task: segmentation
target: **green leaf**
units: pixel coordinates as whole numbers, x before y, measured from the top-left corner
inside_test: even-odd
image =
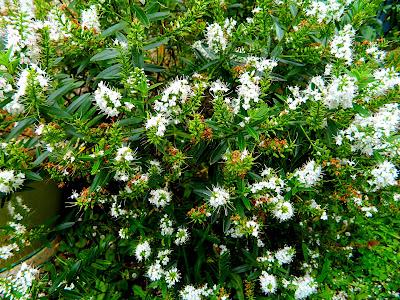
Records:
[[[305,64],[304,63],[300,63],[295,61],[290,60],[281,58],[280,56],[279,58],[277,58],[278,61],[286,64],[297,66],[305,66]]]
[[[153,64],[149,64],[145,63],[143,69],[148,72],[152,72],[157,73],[165,71],[165,68],[161,66],[158,66]]]
[[[97,260],[90,265],[93,267],[99,270],[103,270],[103,271],[108,269],[112,264],[112,262],[107,260],[97,259],[95,259]]]
[[[87,127],[91,127],[95,125],[98,121],[102,119],[104,116],[103,114],[99,114],[87,123]]]
[[[231,285],[235,290],[236,288],[236,295],[239,300],[245,300],[243,288],[243,284],[241,278],[238,274],[232,273],[230,273],[231,281],[230,280]]]
[[[384,155],[383,157],[378,151],[374,151],[373,154],[374,157],[377,162],[381,163],[385,161]]]
[[[316,278],[317,282],[321,283],[326,277],[331,270],[330,265],[331,267],[331,261],[327,258],[326,257],[323,265],[322,268],[320,275]]]
[[[252,206],[249,200],[247,199],[249,198],[243,197],[242,196],[242,201],[247,210],[248,210],[250,211],[252,207]]]
[[[25,171],[26,179],[36,181],[42,181],[43,179],[40,175],[31,171]]]
[[[59,88],[49,95],[48,100],[51,103],[55,102],[54,101],[59,99],[66,94],[71,91],[80,87],[84,84],[84,81],[80,81],[76,82],[71,82]]]
[[[93,62],[107,60],[112,59],[118,57],[120,53],[118,49],[112,48],[108,48],[98,53],[91,58],[90,61]]]
[[[33,167],[35,167],[41,164],[50,154],[50,152],[48,151],[46,151],[44,152],[38,156],[34,162],[32,164]]]
[[[139,285],[135,285],[134,284],[133,289],[134,296],[139,297],[143,300],[146,299],[146,293]]]
[[[258,120],[264,120],[267,115],[269,114],[270,110],[270,109],[268,105],[264,105],[260,107],[260,108],[255,111],[251,111],[251,119]]]
[[[354,103],[353,102],[353,107],[354,111],[358,113],[360,115],[364,117],[367,117],[371,115],[369,114],[371,114],[369,110],[358,104]]]
[[[61,231],[72,227],[75,223],[76,222],[66,222],[61,224],[60,224],[55,227],[54,230],[55,231]]]
[[[307,263],[309,259],[308,254],[308,249],[306,243],[302,242],[302,248],[304,259]]]
[[[271,52],[271,57],[276,58],[281,55],[282,51],[283,51],[283,47],[280,45],[276,45],[276,46]]]
[[[96,161],[93,166],[91,171],[91,175],[95,175],[98,171],[102,163],[102,160],[100,159]]]
[[[161,11],[163,12],[158,12],[152,13],[147,15],[149,21],[152,22],[164,19],[170,15],[170,11]]]
[[[96,77],[96,79],[118,79],[120,78],[120,74],[122,67],[122,65],[120,64],[115,64],[100,72]]]
[[[214,164],[214,163],[218,162],[225,153],[228,147],[228,145],[226,141],[224,140],[225,141],[221,141],[219,145],[214,149],[210,156],[210,164]]]
[[[128,24],[127,22],[123,21],[122,21],[118,23],[113,25],[102,32],[100,36],[104,38],[114,34],[115,33],[124,29],[127,28]]]
[[[194,189],[193,192],[203,198],[207,198],[211,197],[211,191],[207,189]]]
[[[165,38],[157,39],[154,41],[147,44],[143,47],[143,50],[150,50],[158,47],[164,44],[167,44],[169,40],[169,38],[167,37]]]
[[[35,122],[35,118],[31,117],[27,118],[26,118],[18,122],[17,126],[13,127],[13,128],[9,134],[6,138],[6,142],[8,142],[15,137],[21,133],[25,128],[29,126]]]
[[[278,41],[281,41],[283,37],[285,32],[282,28],[279,22],[279,19],[273,16],[271,16],[271,17],[273,21],[276,34]]]
[[[132,5],[132,9],[134,10],[136,16],[142,24],[146,27],[148,27],[150,24],[149,20],[145,13],[137,4],[133,3]]]
[[[7,105],[9,103],[13,101],[13,99],[11,98],[7,99],[6,99],[1,102],[0,103],[0,109]]]
[[[138,124],[143,122],[143,119],[138,117],[130,117],[132,118],[123,119],[119,121],[118,120],[118,124],[121,126],[132,125]]]
[[[87,59],[82,60],[77,70],[77,74],[79,74],[88,66],[90,62],[90,58],[85,58]]]
[[[71,119],[72,117],[72,115],[70,114],[65,110],[55,106],[48,106],[42,105],[41,107],[40,105],[40,110],[45,113],[49,115],[52,115],[58,118],[63,119]]]
[[[246,126],[245,128],[248,134],[251,136],[257,141],[259,140],[259,135],[257,131],[253,128],[249,126]]]
[[[246,147],[246,145],[243,133],[241,132],[237,135],[238,143],[238,147],[240,151],[243,151]]]
[[[92,192],[96,190],[98,187],[102,187],[103,186],[107,183],[110,176],[110,174],[109,172],[105,170],[100,170],[102,171],[98,172],[93,180],[92,185],[91,185],[89,190]]]
[[[72,113],[80,107],[83,103],[87,102],[91,102],[90,99],[91,94],[89,93],[85,93],[74,100],[66,109],[66,110],[68,113]]]
[[[295,4],[291,4],[289,7],[291,13],[293,17],[296,17],[297,13],[298,15],[298,10],[296,5]]]

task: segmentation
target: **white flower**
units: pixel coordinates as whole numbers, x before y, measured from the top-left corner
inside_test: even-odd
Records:
[[[140,263],[143,259],[146,260],[149,258],[149,257],[151,253],[151,249],[150,245],[148,241],[144,241],[146,242],[139,243],[136,248],[135,253],[136,258]]]
[[[339,31],[339,32],[333,39],[330,44],[331,48],[331,54],[335,56],[336,58],[345,60],[346,64],[350,65],[353,59],[351,46],[355,35],[355,31],[350,24],[346,24],[343,29]]]
[[[375,81],[369,83],[366,89],[366,94],[365,101],[369,101],[371,97],[384,95],[387,91],[392,89],[399,85],[400,85],[400,75],[396,71],[394,67],[389,68],[384,68],[378,69],[374,71],[373,76]]]
[[[203,297],[208,300],[211,295],[213,291],[213,290],[208,288],[206,283],[203,287],[195,288],[194,286],[190,285],[185,286],[184,289],[181,290],[179,294],[182,299],[183,300],[201,300],[204,298]]]
[[[378,211],[376,207],[374,206],[370,206],[368,207],[361,207],[361,211],[363,211],[364,212],[366,217],[371,217],[374,215],[371,213],[377,213]]]
[[[304,103],[309,100],[314,101],[321,101],[324,105],[330,109],[336,109],[340,107],[347,108],[351,108],[353,105],[353,100],[358,94],[357,78],[345,74],[345,75],[333,76],[330,82],[325,82],[321,76],[316,76],[311,79],[309,84],[305,90],[300,90],[299,87],[288,87],[293,97],[289,97],[288,100],[289,108],[293,110],[297,108],[300,104]]]
[[[168,264],[170,260],[169,256],[172,252],[171,250],[167,249],[165,250],[161,250],[157,255],[157,257],[161,264],[165,266],[166,265]]]
[[[156,135],[161,137],[165,135],[166,127],[169,125],[170,121],[164,114],[160,113],[155,116],[153,116],[149,119],[147,121],[145,126],[147,130],[148,129],[153,128],[153,127],[156,128]]]
[[[294,176],[297,177],[298,181],[302,183],[305,187],[310,187],[314,186],[317,182],[321,180],[322,176],[322,170],[321,166],[317,165],[315,161],[311,160],[300,169],[299,169],[295,171]]]
[[[174,243],[179,246],[185,244],[189,239],[190,235],[187,228],[179,228],[176,234]]]
[[[296,288],[295,295],[295,299],[304,299],[313,294],[317,292],[317,284],[313,278],[308,275],[305,276],[301,278],[298,278],[295,282]]]
[[[290,263],[293,259],[295,252],[294,248],[293,247],[285,246],[284,248],[280,249],[275,253],[275,257],[280,265]]]
[[[107,87],[102,80],[98,85],[98,86],[94,94],[94,99],[93,99],[95,103],[101,111],[110,117],[114,117],[119,115],[119,109],[122,105],[120,99],[121,101],[122,96],[119,92]]]
[[[259,234],[259,230],[260,226],[256,221],[252,220],[248,221],[247,220],[245,227],[249,230],[251,235],[255,237],[258,237]]]
[[[120,204],[119,205],[115,202],[113,202],[112,205],[110,213],[111,216],[117,218],[121,216],[126,216],[128,213],[128,211],[122,208]],[[116,200],[115,197],[114,198],[113,196],[114,200]]]
[[[388,186],[392,186],[397,184],[396,180],[398,173],[398,171],[395,166],[392,162],[386,160],[386,161],[383,162],[379,164],[371,171],[371,175],[374,177],[373,180],[368,181],[371,185],[375,187],[374,191]]]
[[[19,114],[23,112],[25,108],[23,101],[26,96],[27,91],[29,86],[39,86],[44,90],[48,89],[49,84],[49,80],[46,73],[42,70],[35,64],[31,64],[29,67],[21,71],[16,86],[16,92],[13,96],[13,100],[4,107],[5,110],[12,114]]]
[[[230,19],[226,18],[228,19],[225,19],[224,25],[224,29],[227,35],[227,36],[231,36],[232,34],[232,32],[235,27],[237,23],[236,20],[235,20],[231,18]]]
[[[149,202],[154,205],[158,208],[160,207],[164,207],[170,203],[172,197],[171,193],[164,189],[159,189],[155,190],[152,190],[150,193],[151,197],[149,198]]]
[[[129,229],[127,228],[121,228],[118,233],[119,237],[123,239],[128,239],[129,237]]]
[[[169,270],[165,272],[165,280],[168,285],[170,288],[174,286],[179,281],[181,277],[180,273],[176,267],[174,267]]]
[[[395,193],[393,196],[393,200],[396,202],[399,202],[400,200],[400,194],[399,193]]]
[[[386,52],[382,50],[378,50],[380,49],[375,45],[373,45],[366,49],[366,53],[370,55],[378,62],[382,63],[384,60],[386,56]]]
[[[273,210],[273,214],[280,222],[289,220],[289,219],[293,217],[294,213],[294,210],[292,204],[288,201],[279,201],[275,206]]]
[[[359,151],[364,154],[371,156],[375,150],[379,150],[383,154],[387,156],[392,156],[399,155],[400,151],[397,145],[400,140],[393,135],[397,132],[400,126],[400,110],[397,103],[384,104],[374,115],[366,116],[356,115],[353,121],[347,129],[339,132],[339,135],[348,140],[351,144],[351,148],[353,152]],[[393,136],[392,141],[388,139]]]
[[[252,65],[260,72],[271,72],[273,68],[277,66],[278,64],[276,60],[272,59],[263,58],[263,57],[250,56],[245,59],[246,63]]]
[[[252,103],[259,103],[259,97],[261,93],[260,87],[258,85],[260,78],[254,74],[254,72],[248,73],[250,72],[245,72],[239,77],[240,84],[237,88],[238,100],[237,98],[238,103],[234,109],[234,113],[237,114],[241,106],[245,110],[250,110]]]
[[[344,108],[349,108],[353,107],[353,100],[357,94],[358,88],[356,84],[357,82],[356,78],[350,76],[346,74],[338,77],[334,77],[324,93],[323,103],[330,109],[335,109],[341,106]]]
[[[161,234],[161,235],[165,236],[169,236],[173,234],[174,231],[173,224],[172,220],[169,219],[168,215],[165,214],[161,220],[160,222]]]
[[[98,19],[97,9],[95,5],[91,5],[88,9],[82,11],[81,14],[81,25],[83,29],[89,29],[87,30],[93,29],[96,33],[100,33],[101,29],[100,28],[99,17]]]
[[[276,292],[277,286],[277,281],[275,277],[275,276],[269,274],[265,271],[264,270],[259,278],[262,292],[267,295],[269,294],[273,294]]]
[[[26,232],[26,227],[23,225],[19,223],[11,222],[9,222],[8,225],[15,230],[16,234],[21,235],[25,234]]]
[[[121,170],[117,170],[114,176],[114,179],[118,181],[123,181],[125,182],[129,180],[129,174],[126,172]]]
[[[66,15],[62,11],[57,9],[53,9],[48,13],[47,18],[43,23],[43,28],[49,29],[49,37],[51,41],[61,41],[68,38],[72,36],[70,32],[72,27],[72,23]]]
[[[228,192],[224,189],[220,187],[216,186],[218,187],[214,187],[211,193],[211,195],[209,199],[209,205],[216,209],[222,206],[223,206],[227,205],[230,201],[230,196]]]
[[[15,280],[13,282],[13,286],[24,295],[27,294],[33,283],[37,274],[39,273],[39,270],[30,266],[24,262],[23,262],[19,270],[15,276]]]
[[[19,8],[20,12],[27,14],[29,17],[33,18],[35,14],[34,15],[35,8],[34,1],[32,0],[19,0]]]
[[[177,78],[170,83],[168,87],[164,90],[162,94],[161,99],[155,101],[154,105],[154,109],[158,112],[164,114],[160,116],[165,115],[164,119],[165,118],[173,113],[179,113],[180,111],[178,104],[184,104],[188,98],[193,94],[192,89],[187,79],[185,78],[181,79]]]
[[[208,47],[214,51],[215,53],[219,53],[221,51],[225,50],[227,46],[227,40],[224,35],[224,32],[221,26],[217,23],[214,23],[209,25],[206,29],[206,40]]]
[[[324,75],[327,76],[331,75],[332,68],[333,68],[332,64],[327,64],[325,67]]]
[[[336,0],[327,0],[326,2],[320,1],[312,1],[310,7],[306,11],[306,15],[316,17],[319,23],[323,22],[328,23],[332,21],[339,21],[344,13],[345,7],[343,4]],[[347,1],[347,5],[353,2],[352,1]]]
[[[224,94],[228,92],[229,90],[228,86],[223,82],[219,79],[216,80],[216,81],[212,83],[210,88],[210,92],[215,95],[218,94]]]
[[[16,171],[12,170],[0,170],[0,192],[7,194],[14,191],[22,186],[25,178],[25,174],[23,173],[17,173]]]
[[[0,247],[0,259],[6,260],[14,255],[13,251],[18,251],[19,249],[18,245],[14,243],[13,244],[7,245]]]
[[[157,261],[154,263],[148,268],[147,275],[151,281],[156,281],[162,278],[164,271],[161,265],[159,260],[155,260]]]
[[[133,150],[128,147],[124,146],[121,147],[117,149],[117,153],[115,159],[115,161],[120,162],[125,162],[123,161],[129,162],[133,161],[135,158],[135,154]]]

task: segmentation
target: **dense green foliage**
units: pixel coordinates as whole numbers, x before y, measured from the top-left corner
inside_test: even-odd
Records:
[[[386,299],[399,296],[400,198],[398,171],[400,149],[399,64],[398,32],[390,31],[386,40],[378,16],[386,7],[378,0],[309,1],[303,0],[212,1],[208,0],[164,1],[103,0],[89,1],[0,1],[0,193],[5,202],[29,181],[54,180],[69,198],[61,224],[51,231],[61,235],[62,241],[57,257],[39,267],[41,272],[24,273],[25,282],[0,279],[0,294],[7,299],[247,299]],[[14,212],[14,223],[5,225],[1,234],[24,240],[35,232],[15,226],[19,218]],[[0,260],[17,252],[16,246],[0,246]]]

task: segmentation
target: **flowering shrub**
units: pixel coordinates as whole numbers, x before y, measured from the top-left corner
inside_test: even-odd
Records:
[[[387,298],[397,296],[400,281],[394,266],[400,261],[396,250],[400,245],[398,234],[391,226],[398,226],[400,190],[398,181],[400,112],[398,95],[400,82],[398,41],[379,38],[380,30],[374,21],[383,1],[350,0],[164,1],[80,1],[62,2],[2,0],[0,4],[0,106],[1,110],[0,191],[5,198],[29,181],[50,178],[66,190],[74,213],[69,215],[59,257],[41,267],[41,273],[29,271],[30,285],[35,273],[38,281],[33,289],[5,286],[0,293],[5,298],[56,297],[72,299],[264,299],[277,297],[287,299],[342,299]]]

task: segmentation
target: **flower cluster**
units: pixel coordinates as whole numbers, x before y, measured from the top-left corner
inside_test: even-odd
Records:
[[[210,24],[206,29],[206,42],[208,46],[213,52],[218,53],[225,50],[228,44],[228,40],[232,34],[232,32],[235,27],[237,22],[232,19],[226,19],[223,26],[217,23]]]
[[[119,92],[109,88],[102,80],[98,85],[98,86],[94,94],[94,101],[98,108],[109,117],[114,117],[119,115],[122,105],[121,101],[122,96]]]
[[[394,103],[390,104],[387,104],[379,108],[379,110],[373,114],[368,116],[357,114],[349,127],[339,132],[336,138],[336,144],[341,146],[344,140],[348,141],[350,143],[352,152],[360,152],[369,156],[373,155],[373,151],[382,151],[385,155],[390,156],[398,155],[399,151],[398,147],[400,140],[393,135],[398,131],[400,124],[400,110],[398,104]]]
[[[171,200],[171,193],[163,189],[157,189],[159,190],[154,190],[150,192],[151,197],[149,198],[149,202],[157,207],[163,207],[169,204]]]
[[[353,59],[352,45],[355,34],[355,31],[349,23],[341,30],[338,33],[333,39],[330,44],[331,50],[331,54],[335,57],[339,59],[343,59],[347,65],[350,65]]]
[[[81,14],[81,23],[82,29],[90,30],[94,30],[97,34],[101,32],[99,20],[96,6],[92,5],[87,9],[82,11]]]
[[[309,16],[316,17],[319,23],[325,22],[328,23],[332,21],[339,21],[344,13],[346,7],[354,1],[352,0],[347,0],[342,3],[341,1],[333,0],[329,0],[325,2],[321,1],[312,1],[309,8],[307,8],[306,13]]]
[[[214,187],[211,193],[211,195],[209,201],[209,205],[214,208],[216,209],[222,206],[227,206],[225,205],[229,204],[230,197],[228,192],[222,188],[220,187]]]
[[[297,108],[301,104],[309,100],[312,101],[321,101],[328,109],[338,109],[339,107],[348,108],[353,108],[353,101],[358,93],[358,87],[356,78],[345,74],[336,77],[334,75],[329,83],[325,82],[324,78],[320,76],[313,77],[305,90],[300,90],[298,86],[288,88],[292,94],[288,99],[289,108],[293,110]]]
[[[322,167],[317,164],[314,160],[312,160],[307,163],[300,169],[296,170],[294,173],[294,175],[300,183],[306,187],[311,187],[318,183],[322,178]]]
[[[16,274],[8,276],[6,279],[0,278],[0,296],[7,298],[13,299],[17,299],[26,300],[31,299],[32,295],[30,292],[39,270],[29,265],[24,262],[19,268],[18,272]]]
[[[15,170],[0,170],[0,192],[3,193],[8,194],[16,190],[22,186],[24,182],[25,178],[25,174],[20,172],[16,172]]]
[[[399,214],[400,109],[398,99],[400,81],[398,33],[391,30],[385,34],[377,23],[379,1],[357,0],[258,0],[254,3],[229,0],[217,1],[131,1],[127,8],[117,1],[22,1],[0,0],[0,208],[8,212],[6,221],[0,220],[0,262],[6,264],[17,257],[47,226],[30,224],[28,211],[14,193],[27,191],[34,181],[55,181],[72,212],[61,210],[60,225],[55,229],[62,239],[58,252],[43,267],[35,285],[36,272],[25,266],[17,279],[0,280],[0,298],[17,299],[80,297],[88,300],[111,294],[113,298],[207,299],[256,299],[264,297],[288,299],[325,298],[334,299],[354,294],[379,299],[390,298],[397,293],[399,282],[396,270],[387,266],[399,265],[392,251],[398,244],[395,231]],[[43,210],[40,203],[31,212]],[[374,274],[373,283],[367,275]]]

